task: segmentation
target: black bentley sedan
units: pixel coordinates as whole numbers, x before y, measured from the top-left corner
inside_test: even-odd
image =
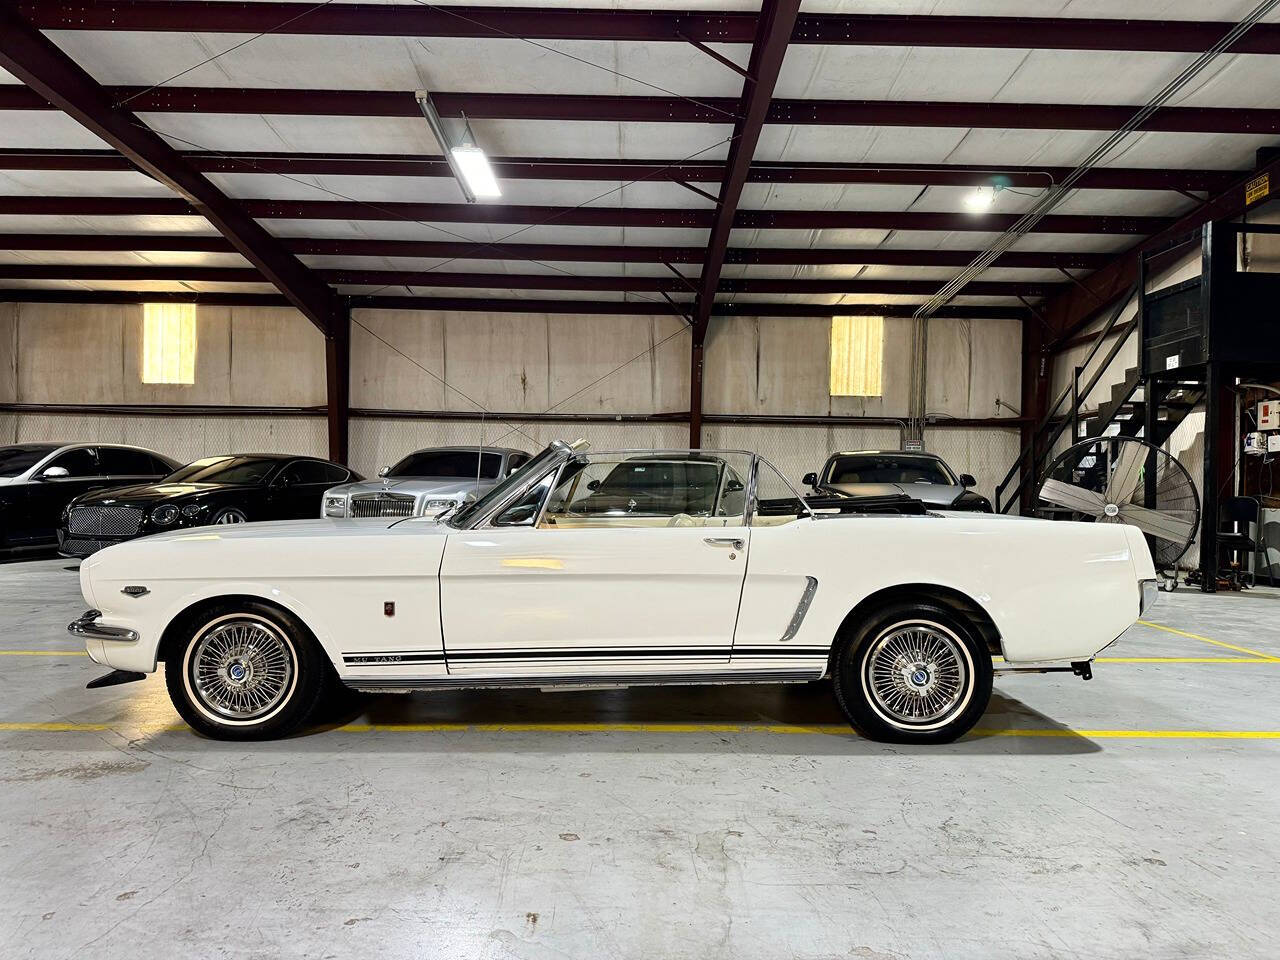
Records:
[[[185,465],[156,483],[88,494],[71,502],[64,512],[58,535],[60,553],[66,556],[84,557],[113,544],[149,534],[183,528],[257,521],[315,518],[319,514],[324,491],[335,485],[363,478],[344,466],[320,459],[282,454],[236,454],[204,458]]]
[[[177,463],[156,452],[128,445],[87,443],[33,442],[0,446],[0,554],[23,554],[29,551],[49,551],[58,545],[59,518],[70,501],[87,492],[158,480],[176,469]]]

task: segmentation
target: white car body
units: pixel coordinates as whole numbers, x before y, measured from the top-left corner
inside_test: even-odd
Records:
[[[459,528],[427,519],[318,520],[203,528],[158,535],[108,548],[82,563],[80,585],[93,615],[77,622],[92,660],[123,671],[156,671],[164,631],[185,611],[214,597],[251,597],[286,609],[308,626],[342,680],[356,689],[412,689],[523,684],[801,681],[827,675],[830,650],[848,616],[887,591],[946,595],[982,613],[988,646],[1011,666],[1088,661],[1136,621],[1155,571],[1141,532],[1123,524],[1058,522],[972,513],[817,517],[807,514],[778,523],[747,509],[744,519],[676,525]],[[757,458],[753,460],[749,503],[754,503]]]

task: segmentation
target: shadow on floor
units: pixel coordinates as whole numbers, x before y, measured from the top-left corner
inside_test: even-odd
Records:
[[[856,734],[840,714],[828,682],[807,684],[688,686],[542,693],[534,691],[443,691],[425,694],[354,697],[342,710],[330,710],[326,722],[281,741],[249,745],[256,752],[356,751],[374,754],[548,752],[571,754],[608,753],[741,753],[767,755],[917,756],[922,754],[981,755],[993,754],[1070,755],[1098,752],[1103,748],[1015,699],[996,693],[977,730],[1031,729],[1054,732],[1049,736],[1023,737],[971,733],[957,744],[910,746],[874,743]],[[434,724],[679,724],[680,730],[509,729],[418,730],[413,725]],[[162,731],[134,741],[160,751],[245,751],[246,745],[203,740],[190,731]],[[688,725],[819,727],[821,732],[774,732],[758,729],[689,731]]]

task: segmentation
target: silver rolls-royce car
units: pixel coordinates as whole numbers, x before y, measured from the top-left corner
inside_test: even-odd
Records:
[[[440,515],[482,495],[531,459],[529,454],[516,448],[471,447],[440,447],[417,450],[391,466],[379,469],[379,479],[341,485],[328,490],[323,499],[321,516],[325,518],[410,517]]]

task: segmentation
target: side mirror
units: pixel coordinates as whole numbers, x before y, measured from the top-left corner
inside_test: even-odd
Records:
[[[601,485],[601,481],[598,479],[594,479],[589,481],[587,485],[588,490],[594,492],[598,490]]]
[[[960,483],[963,487],[968,488],[976,486],[977,482],[976,478],[970,474],[966,473],[959,476]]]
[[[745,489],[744,485],[741,480],[734,478],[727,480],[725,487],[726,492],[739,492]]]
[[[818,476],[816,472],[810,472],[805,474],[802,480],[803,484],[816,489],[818,485]]]
[[[45,480],[54,480],[67,478],[70,476],[69,472],[66,468],[58,466],[50,466],[40,474],[40,479]]]
[[[380,467],[376,474],[380,477],[384,477],[388,475],[390,471],[390,466],[383,465],[385,466]]]

